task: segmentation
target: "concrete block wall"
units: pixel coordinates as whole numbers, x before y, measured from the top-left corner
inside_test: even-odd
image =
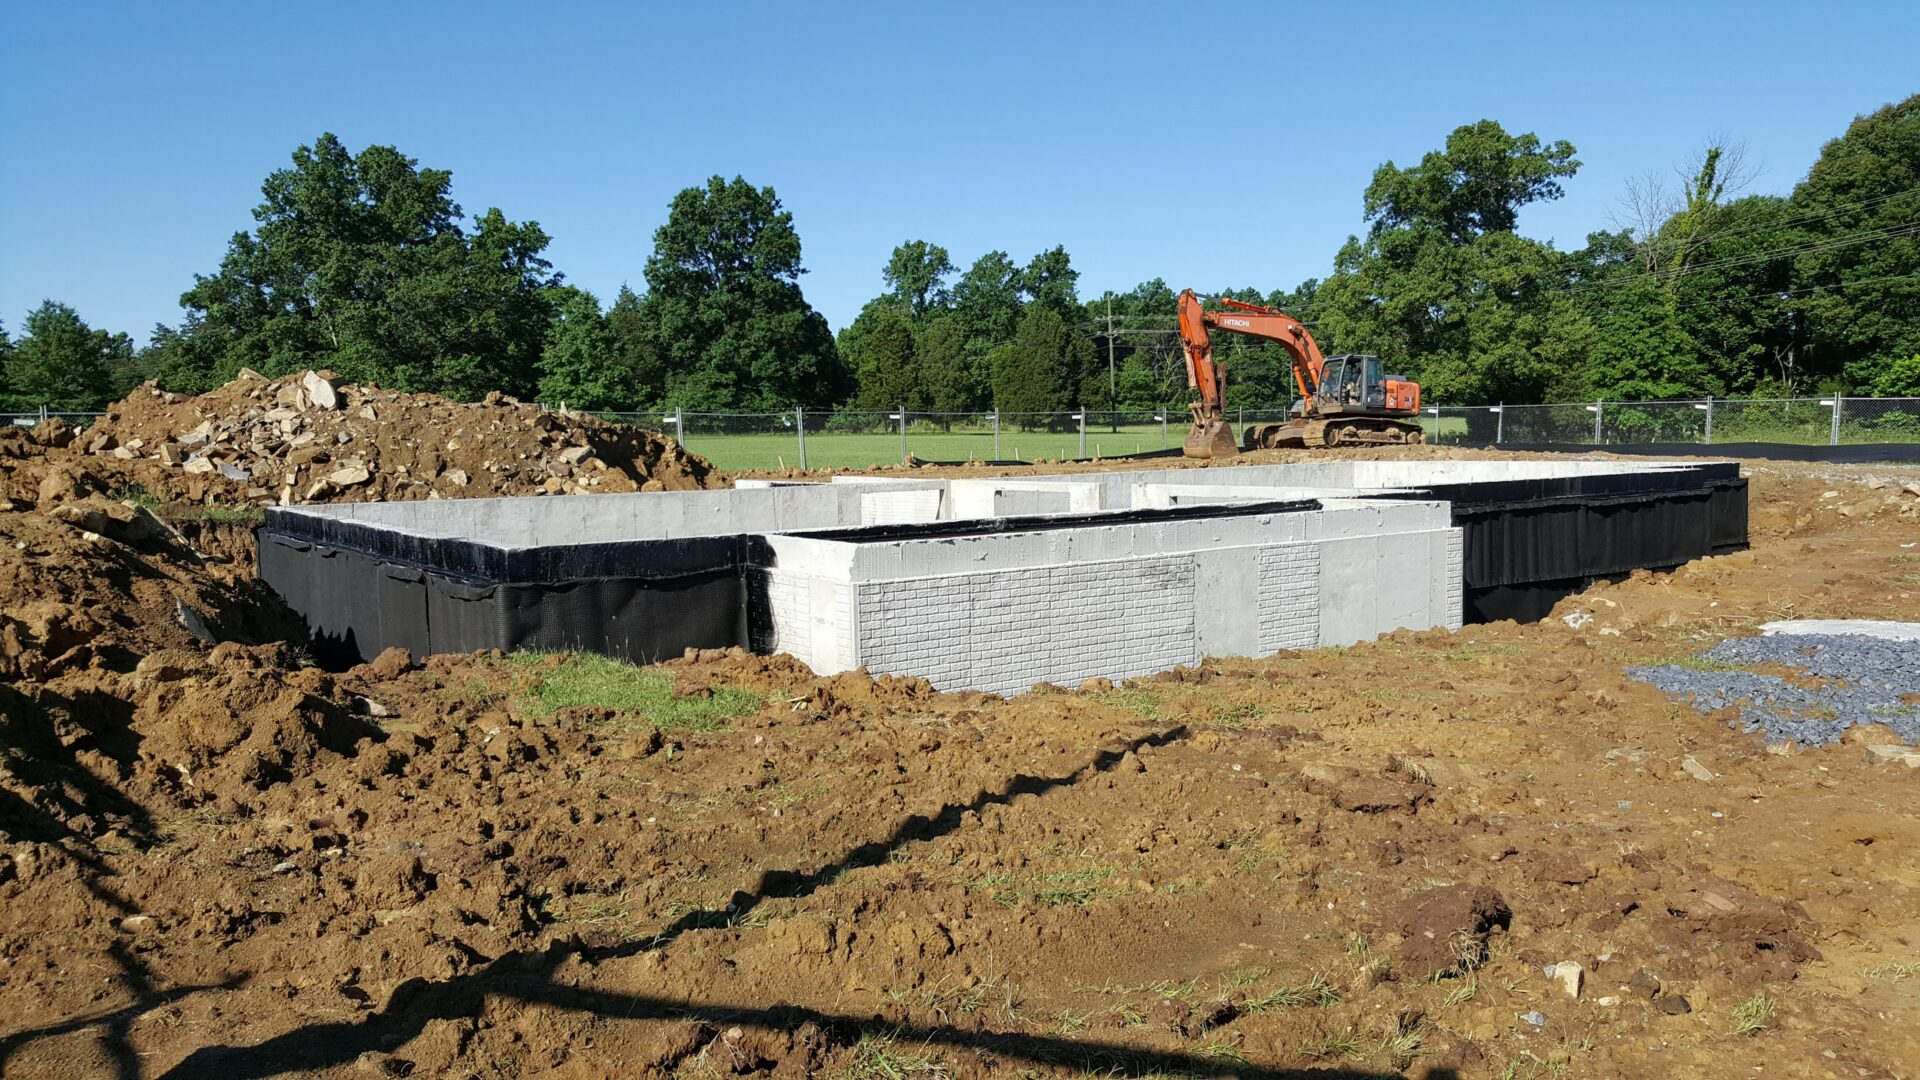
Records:
[[[858,649],[860,662],[871,671],[922,675],[939,688],[1018,693],[1042,681],[1072,685],[1089,678],[1121,679],[1198,661],[1193,560],[1182,555],[867,583],[859,586]]]
[[[1365,640],[1398,627],[1459,626],[1459,538],[1442,503],[1349,501],[1318,510],[1279,512],[1250,509],[1246,515],[882,542],[853,542],[802,536],[767,537],[755,575],[766,595],[750,594],[760,644],[793,654],[823,674],[861,665],[876,673],[921,674],[940,688],[1016,693],[1042,681],[1072,684],[1091,677],[1126,678],[1197,662],[1205,656],[1262,655],[1283,649]],[[802,591],[815,589],[808,610],[799,610]]]

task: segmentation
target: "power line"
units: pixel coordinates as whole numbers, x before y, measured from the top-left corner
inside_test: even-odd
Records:
[[[1643,271],[1592,281],[1572,283],[1563,289],[1570,293],[1627,285],[1644,278],[1667,281],[1713,270],[1726,269],[1884,239],[1891,239],[1920,234],[1920,219],[1885,227],[1794,245],[1790,245],[1666,271]]]
[[[1766,297],[1783,298],[1826,290],[1839,291],[1863,285],[1899,281],[1910,281],[1920,284],[1920,274],[1902,274],[1854,280],[1830,285],[1822,284],[1787,290],[1761,290],[1738,296],[1706,297],[1674,305],[1674,310],[1681,310],[1693,307],[1728,303],[1736,301]]]
[[[1920,185],[1906,190],[1817,212],[1791,216],[1776,222],[1764,222],[1728,229],[1711,231],[1687,239],[1687,243],[1697,243],[1771,229],[1782,229],[1798,227],[1848,212],[1878,206],[1890,201],[1914,195],[1920,194]],[[1650,237],[1644,242],[1653,243],[1655,238]]]

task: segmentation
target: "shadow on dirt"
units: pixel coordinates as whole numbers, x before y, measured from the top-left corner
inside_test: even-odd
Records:
[[[351,1063],[369,1051],[389,1052],[403,1046],[433,1020],[474,1016],[491,998],[628,1020],[666,1019],[718,1026],[748,1024],[786,1031],[810,1022],[828,1031],[838,1045],[851,1045],[865,1031],[884,1030],[891,1038],[1075,1068],[1217,1076],[1348,1078],[1355,1080],[1399,1074],[1338,1067],[1265,1071],[1238,1061],[1197,1054],[1148,1051],[1115,1043],[1016,1032],[964,1031],[951,1026],[892,1026],[870,1016],[828,1013],[791,1005],[746,1009],[556,985],[552,979],[558,966],[576,955],[596,964],[662,949],[682,934],[736,920],[767,899],[805,896],[851,870],[882,864],[904,844],[940,837],[959,828],[969,812],[1070,786],[1114,767],[1127,753],[1184,739],[1189,729],[1180,724],[1103,750],[1084,765],[1062,776],[1017,775],[1000,791],[982,791],[967,803],[949,803],[933,815],[911,815],[886,838],[858,846],[832,864],[805,873],[775,872],[764,875],[756,893],[737,893],[726,909],[690,912],[648,939],[596,949],[575,939],[552,942],[544,951],[505,955],[470,973],[438,984],[417,978],[399,986],[381,1011],[356,1022],[309,1025],[250,1047],[204,1047],[162,1075],[167,1080],[208,1076],[231,1078],[267,1077],[289,1070],[315,1070]],[[1449,1080],[1451,1072],[1427,1073],[1434,1080]]]

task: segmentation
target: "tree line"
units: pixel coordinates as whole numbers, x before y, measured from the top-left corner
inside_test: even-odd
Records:
[[[494,208],[470,219],[451,197],[451,175],[378,145],[355,154],[326,134],[266,178],[253,229],[233,235],[221,264],[182,294],[183,320],[157,326],[142,349],[51,299],[26,316],[17,342],[0,326],[0,408],[97,409],[147,378],[186,393],[211,389],[247,367],[271,376],[324,367],[357,381],[472,400],[492,390],[577,408],[765,412],[803,406],[954,412],[1156,408],[1187,396],[1174,322],[1175,290],[1159,279],[1083,301],[1069,253],[1059,245],[1018,263],[1006,251],[986,251],[962,270],[942,245],[918,239],[896,246],[880,272],[884,288],[837,337],[804,297],[800,234],[773,189],[719,176],[676,194],[642,269],[643,292],[623,286],[610,304],[568,283],[543,256],[550,237]],[[1712,143],[1671,177],[1649,176],[1629,185],[1618,220],[1568,252],[1515,231],[1524,208],[1559,198],[1581,164],[1571,142],[1510,133],[1491,119],[1460,127],[1414,165],[1382,164],[1361,196],[1364,228],[1337,251],[1331,274],[1288,290],[1214,289],[1215,294],[1279,307],[1308,323],[1326,352],[1370,352],[1424,385],[1427,401],[1453,404],[1846,393],[1920,396],[1920,94],[1854,119],[1786,196],[1741,194],[1747,175],[1739,146]],[[1217,334],[1230,374],[1230,406],[1282,407],[1294,396],[1288,358],[1273,346]]]

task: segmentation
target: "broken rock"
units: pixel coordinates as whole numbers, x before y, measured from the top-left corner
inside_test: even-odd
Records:
[[[338,408],[341,402],[337,387],[339,380],[323,376],[320,372],[308,371],[302,376],[301,387],[309,403],[318,408],[330,410]]]

